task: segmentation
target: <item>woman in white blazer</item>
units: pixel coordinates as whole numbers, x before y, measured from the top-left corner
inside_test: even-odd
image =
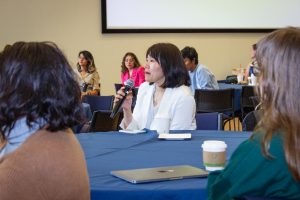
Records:
[[[169,130],[192,130],[196,129],[195,116],[196,107],[194,98],[189,87],[190,81],[188,73],[184,66],[184,62],[179,49],[175,45],[168,43],[159,43],[153,45],[148,49],[146,54],[145,77],[146,82],[143,83],[139,88],[136,105],[133,112],[131,111],[132,95],[128,95],[122,106],[124,114],[124,118],[120,125],[122,129],[133,130],[138,130],[146,128],[153,130],[157,130],[161,125],[161,123],[169,123]],[[124,97],[124,88],[121,88],[116,95],[115,103]]]

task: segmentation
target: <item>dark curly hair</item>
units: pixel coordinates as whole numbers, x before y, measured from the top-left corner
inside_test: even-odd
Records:
[[[148,55],[153,58],[160,64],[165,77],[165,81],[162,85],[161,87],[166,88],[172,88],[179,87],[183,85],[189,86],[190,84],[190,78],[188,72],[185,67],[184,64],[183,58],[179,49],[174,45],[170,43],[157,43],[148,48],[146,55],[146,58]]]
[[[89,73],[93,73],[96,69],[95,62],[93,56],[89,51],[83,50],[84,51],[80,51],[78,55],[78,58],[81,54],[87,61],[87,72]],[[79,62],[77,62],[77,68],[78,72],[79,72],[83,71],[81,69],[81,65],[80,67]]]
[[[130,52],[127,52],[123,57],[121,65],[121,71],[123,75],[126,71],[128,71],[127,67],[125,65],[125,60],[127,56],[131,56],[133,58],[134,62],[134,68],[137,68],[141,66],[141,65],[137,57],[134,53]]]
[[[47,123],[41,128],[45,128],[50,131],[54,131],[63,130],[78,124],[82,119],[82,109],[80,101],[81,92],[78,84],[76,80],[74,72],[64,55],[54,43],[50,42],[17,42],[9,48],[0,53],[0,136],[5,140],[8,136],[13,128],[17,120],[25,117],[28,126],[41,119]]]

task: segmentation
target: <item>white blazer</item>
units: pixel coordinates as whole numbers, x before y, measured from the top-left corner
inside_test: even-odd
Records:
[[[186,86],[181,86],[177,88],[166,88],[157,112],[153,119],[150,119],[152,115],[153,111],[149,110],[153,107],[153,95],[155,86],[154,84],[150,85],[149,82],[145,82],[140,85],[137,98],[136,104],[133,113],[133,119],[126,129],[129,130],[140,130],[146,128],[153,130],[157,130],[158,125],[160,122],[159,118],[166,118],[170,120],[170,125],[169,130],[196,130],[196,125],[195,118],[196,106],[195,101],[190,88]],[[122,121],[120,125],[121,128],[124,128],[124,122]],[[149,122],[147,126],[147,123],[148,120],[153,120]]]

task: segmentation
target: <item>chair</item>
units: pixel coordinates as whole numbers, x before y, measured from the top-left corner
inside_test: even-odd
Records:
[[[114,118],[110,118],[111,110],[98,110],[93,113],[93,115],[90,126],[89,131],[90,132],[100,132],[113,131],[117,131],[118,129],[120,112],[119,114],[118,112]]]
[[[87,95],[83,97],[83,101],[84,103],[88,103],[90,106],[92,114],[94,111],[101,110],[111,110],[113,106],[114,97],[113,95],[107,96],[101,96]]]
[[[260,104],[260,100],[258,96],[251,96],[253,97],[249,97],[252,102],[253,106],[255,109],[256,110],[259,108],[261,103]]]
[[[195,115],[196,121],[196,126],[197,126],[196,130],[223,130],[222,118],[222,114],[220,113],[215,112],[211,113],[196,113],[196,117]]]
[[[118,89],[119,91],[122,86],[122,84],[116,83],[114,85],[116,94],[117,93]]]
[[[242,125],[243,132],[244,131],[253,131],[256,126],[260,120],[262,116],[262,110],[254,110],[256,111],[252,111],[247,114],[243,120]]]
[[[254,86],[244,86],[242,87],[241,96],[241,122],[246,115],[246,114],[254,110],[255,108],[253,100],[257,98],[254,91]]]
[[[132,102],[132,111],[134,108],[136,103],[138,91],[139,88],[132,88],[132,93],[133,97]]]
[[[228,81],[224,80],[217,80],[217,83],[226,83]]]
[[[226,79],[225,83],[230,84],[237,84],[238,83],[237,76],[238,75],[230,75],[226,77]]]
[[[234,109],[234,90],[235,89],[232,88],[228,89],[211,90],[203,89],[197,89],[196,88],[194,97],[196,102],[196,113],[215,112],[224,113],[224,124],[229,121],[229,125],[231,130],[230,120],[235,118]],[[235,120],[234,122],[234,130],[235,128]],[[225,116],[228,115],[227,117]]]

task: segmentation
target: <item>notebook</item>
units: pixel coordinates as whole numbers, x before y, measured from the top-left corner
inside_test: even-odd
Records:
[[[207,177],[208,173],[207,171],[192,166],[186,165],[182,165],[178,166],[171,166],[152,168],[135,169],[129,170],[111,171],[112,175],[129,182],[134,184],[141,183],[155,182],[159,181],[174,180],[187,178],[202,177]]]

